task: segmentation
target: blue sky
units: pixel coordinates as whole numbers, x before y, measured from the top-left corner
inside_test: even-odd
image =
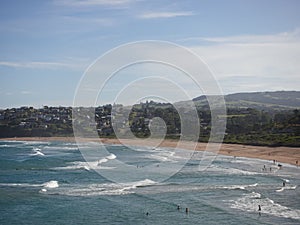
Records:
[[[281,90],[299,90],[300,58],[300,1],[294,0],[229,0],[225,1],[213,0],[186,1],[168,0],[88,0],[84,1],[72,0],[50,0],[46,1],[32,0],[23,0],[0,1],[0,91],[1,97],[0,108],[13,107],[28,105],[39,107],[46,105],[58,105],[71,106],[76,88],[86,68],[97,58],[111,49],[128,42],[144,40],[161,40],[173,42],[186,47],[198,54],[211,68],[224,93]],[[192,94],[194,98],[202,93],[193,88]],[[116,82],[118,87],[124,84],[123,78]],[[106,103],[110,101],[108,97],[99,103]]]

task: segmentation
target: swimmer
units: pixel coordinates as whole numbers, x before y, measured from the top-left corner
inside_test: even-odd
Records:
[[[189,212],[189,208],[185,208],[187,209],[185,210],[187,215]]]

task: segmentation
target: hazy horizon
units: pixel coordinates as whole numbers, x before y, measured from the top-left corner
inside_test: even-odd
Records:
[[[1,110],[4,110],[8,108],[13,108],[28,107],[39,108],[43,108],[44,106],[53,107],[71,107],[74,105],[50,105],[44,104],[40,106],[30,105],[23,105],[8,107],[0,107]],[[242,94],[250,93],[248,94],[254,93],[258,93],[277,92],[300,92],[300,91],[296,90],[283,90],[271,91],[265,90],[267,91],[262,91],[244,92],[236,92],[232,93],[224,94],[224,96],[234,94]],[[156,101],[155,99],[147,99],[147,100],[139,102],[137,102],[137,104],[141,103],[145,103],[147,101],[153,101],[157,103],[174,103],[182,101],[180,100],[173,102]],[[101,104],[102,105],[98,104],[96,106],[99,106],[111,104],[111,105],[116,104],[121,104],[124,106],[133,106],[120,103],[109,102],[102,104]],[[193,99],[199,97],[203,96],[204,95],[201,95],[193,97]],[[90,107],[95,107],[95,104],[94,106],[87,106]],[[85,107],[84,105],[83,107]]]

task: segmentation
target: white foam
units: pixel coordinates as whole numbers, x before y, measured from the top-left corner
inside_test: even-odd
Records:
[[[117,158],[116,155],[115,155],[111,153],[111,154],[103,158],[98,160],[97,166],[100,166],[100,164],[108,162],[108,160],[112,160]]]
[[[23,183],[0,183],[0,186],[18,187],[38,187],[51,188],[55,188],[59,187],[58,181],[52,180],[41,184],[37,184]]]
[[[164,162],[168,161],[172,162],[176,162],[175,159],[183,158],[181,156],[177,155],[176,156],[174,151],[169,151],[165,149],[154,149],[156,150],[148,151],[152,153],[151,155],[147,155],[146,157],[157,160],[158,161]]]
[[[98,160],[98,165],[99,165],[108,161],[108,159],[107,158],[103,158],[103,159]]]
[[[17,145],[13,145],[1,144],[0,147],[4,148],[17,147],[19,146]]]
[[[44,149],[53,150],[78,150],[78,147],[74,146],[75,147],[65,146],[45,146]]]
[[[7,148],[16,148],[23,147],[24,145],[24,143],[19,141],[5,141],[1,142],[0,140],[0,147]],[[6,143],[11,143],[9,144],[2,144],[3,142]]]
[[[158,155],[152,154],[151,153],[150,158],[163,162],[168,161],[172,161],[167,157]]]
[[[266,198],[262,198],[261,194],[254,192],[251,193],[245,194],[244,193],[243,197],[239,198],[232,203],[230,207],[236,209],[249,212],[258,212],[258,205],[262,206],[261,207],[261,211],[259,212],[279,217],[289,218],[296,219],[300,219],[300,210],[287,207],[274,202],[272,199]]]
[[[111,153],[110,155],[106,157],[107,159],[111,160],[116,158],[116,155],[115,155]]]
[[[32,156],[45,156],[45,154],[41,152],[41,149],[39,148],[33,148],[33,152],[35,152],[29,155]]]
[[[139,187],[142,187],[155,184],[157,183],[149,179],[145,179],[140,181],[124,183],[109,183],[95,184],[91,184],[86,186],[80,185],[75,186],[77,187],[66,188],[62,188],[53,193],[72,196],[89,196],[110,195],[122,195],[131,194],[135,192],[133,190]]]
[[[137,187],[142,187],[156,184],[156,182],[150,179],[146,179],[144,180],[139,181],[135,182],[129,183],[126,184],[126,182],[124,185],[132,185],[130,186],[134,188]]]
[[[238,185],[224,186],[220,188],[222,188],[230,190],[235,190],[237,189],[244,190],[249,187],[255,187],[259,184],[257,183],[253,184],[247,185]]]
[[[68,163],[68,165],[63,167],[55,167],[51,169],[56,170],[85,170],[89,171],[92,169],[101,169],[106,170],[111,169],[115,169],[115,167],[106,167],[100,164],[107,162],[108,160],[107,158],[103,158],[98,161],[92,161],[88,162],[76,161]]]
[[[48,142],[44,141],[46,142],[42,141],[18,141],[24,144],[25,145],[48,145],[51,143],[49,142]]]
[[[294,190],[298,187],[296,186],[286,186],[281,188],[277,190],[275,191],[277,192],[281,192],[285,190]]]
[[[213,165],[208,168],[208,171],[217,172],[221,172],[226,174],[230,174],[245,175],[256,175],[261,174],[261,173],[249,171],[233,168],[218,167],[218,166]]]
[[[33,184],[25,183],[0,183],[0,186],[16,187],[38,187],[42,185]]]
[[[46,188],[55,188],[59,187],[58,182],[59,181],[52,180],[50,181],[45,183],[42,185]]]
[[[74,170],[83,169],[89,171],[90,169],[89,164],[86,162],[75,161],[75,162],[68,163],[71,165],[63,167],[57,167],[51,169],[58,170]]]

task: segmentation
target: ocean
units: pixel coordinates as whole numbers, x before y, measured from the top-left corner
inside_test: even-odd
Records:
[[[182,154],[177,155],[169,148],[128,147],[119,145],[106,145],[109,155],[97,159],[93,162],[86,162],[78,148],[77,143],[51,142],[0,141],[0,224],[138,224],[239,224],[300,224],[300,168],[282,163],[281,169],[271,161],[238,157],[231,157],[219,155],[205,171],[198,170],[199,162],[195,159],[190,157],[191,151],[182,150]],[[117,159],[132,167],[131,175],[139,174],[138,179],[119,182],[111,182],[107,177],[113,174],[118,174],[119,178],[127,178],[126,173],[113,165]],[[178,169],[165,179],[156,179],[148,173],[140,172],[151,165],[162,174],[169,174],[168,168]],[[260,204],[261,211],[257,210]],[[94,151],[92,146],[89,151]]]

